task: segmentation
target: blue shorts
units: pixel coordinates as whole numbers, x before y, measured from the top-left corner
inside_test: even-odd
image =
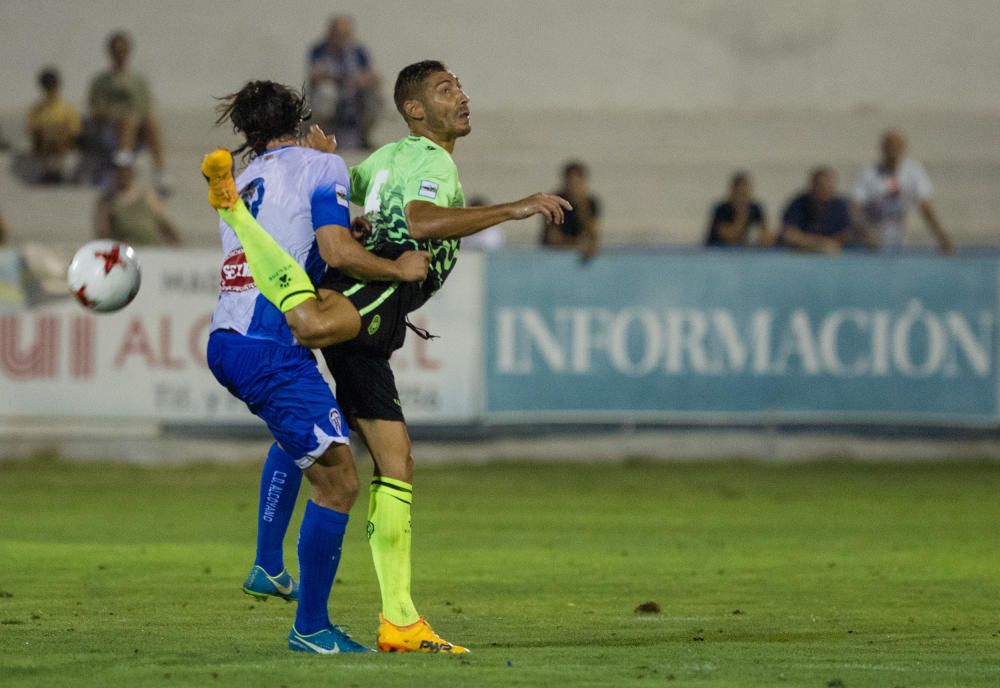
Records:
[[[245,403],[251,412],[264,420],[275,439],[303,471],[307,468],[334,443],[347,444],[349,431],[330,388],[320,372],[312,352],[300,346],[284,346],[264,340],[247,337],[233,331],[217,330],[210,334],[207,350],[207,362],[216,379],[234,395]]]

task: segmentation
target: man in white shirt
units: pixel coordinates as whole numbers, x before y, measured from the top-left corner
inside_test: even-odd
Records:
[[[941,254],[954,254],[953,242],[940,224],[930,200],[933,191],[933,187],[922,165],[917,161],[906,156],[906,139],[899,129],[891,129],[884,133],[881,140],[881,160],[863,169],[853,188],[852,199],[856,213],[871,229],[884,252],[898,252],[904,243],[906,215],[911,207],[918,207],[929,230],[935,236]]]

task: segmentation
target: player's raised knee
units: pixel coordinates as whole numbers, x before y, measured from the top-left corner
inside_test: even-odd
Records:
[[[316,299],[311,299],[286,312],[286,320],[297,341],[308,348],[316,349],[344,342],[356,337],[360,330],[361,320],[357,311],[345,298],[346,306],[338,304],[332,307]]]

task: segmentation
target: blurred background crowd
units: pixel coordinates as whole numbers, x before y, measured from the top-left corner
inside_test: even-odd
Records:
[[[942,157],[928,137],[960,138],[963,119],[956,119],[946,131],[934,132],[937,114],[924,108],[884,111],[874,102],[841,115],[828,140],[812,145],[829,118],[806,108],[753,109],[740,124],[738,108],[714,124],[710,116],[643,113],[641,121],[601,109],[549,117],[547,105],[531,116],[532,102],[511,103],[523,112],[503,118],[494,107],[483,125],[478,122],[477,94],[491,89],[493,83],[465,80],[472,97],[475,134],[485,142],[470,153],[456,152],[471,203],[501,202],[515,188],[521,172],[570,200],[575,208],[562,226],[538,226],[536,231],[499,227],[464,242],[466,249],[491,250],[534,244],[553,250],[572,250],[588,261],[605,249],[639,245],[727,247],[794,250],[831,255],[850,250],[897,254],[916,244],[949,256],[961,248],[991,243],[987,231],[993,200],[983,192],[1000,176],[1000,154],[979,141],[990,122],[975,121],[969,140],[956,144],[955,158]],[[0,242],[14,244],[111,236],[137,244],[212,245],[211,219],[202,208],[196,170],[190,164],[198,149],[227,138],[229,132],[209,131],[214,100],[226,91],[199,94],[200,110],[179,115],[173,93],[145,74],[144,40],[157,42],[155,16],[143,24],[92,36],[94,60],[86,83],[66,84],[58,50],[17,78],[36,81],[35,102],[5,102],[0,123],[0,146],[5,163],[0,174]],[[297,53],[304,64],[298,73],[281,75],[308,94],[313,120],[335,135],[349,163],[404,132],[388,100],[398,65],[379,58],[379,49],[395,39],[379,26],[360,26],[352,14],[338,12],[303,26],[300,45],[261,44],[270,52]],[[805,40],[825,16],[784,31],[789,54],[802,49],[793,40]],[[465,56],[441,53],[436,42],[425,42],[419,56],[442,56],[462,73]],[[934,179],[946,174],[944,211],[937,211]],[[810,65],[815,80],[837,80],[829,65]],[[671,148],[672,137],[688,122],[693,140]],[[543,64],[524,78],[545,84],[549,76]],[[781,146],[753,140],[755,130],[764,139],[788,133]],[[933,147],[936,156],[925,169],[920,151]],[[729,127],[735,133],[724,143],[712,131]],[[727,171],[718,151],[721,145],[732,149]],[[48,225],[65,225],[70,216],[73,229],[38,231]],[[849,137],[852,152],[829,153]],[[774,165],[782,165],[783,186],[775,185]],[[693,65],[663,65],[664,69],[699,70]],[[796,166],[799,189],[786,178]],[[246,68],[245,76],[274,76]],[[917,135],[899,123],[916,122]],[[40,218],[40,207],[52,210],[51,218]],[[955,110],[979,109],[955,101]],[[948,213],[955,207],[964,209],[958,218]],[[706,90],[714,75],[705,69]],[[915,229],[917,214],[926,234]],[[723,21],[718,31],[734,33]],[[593,88],[607,88],[597,76]],[[636,104],[622,103],[623,114]]]

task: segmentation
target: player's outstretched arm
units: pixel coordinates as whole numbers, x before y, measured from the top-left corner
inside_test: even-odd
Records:
[[[404,207],[410,235],[419,240],[436,239],[454,239],[470,235],[492,226],[511,220],[519,220],[540,214],[549,224],[562,224],[564,217],[564,211],[573,209],[568,201],[554,194],[537,193],[520,200],[496,205],[471,208],[445,208],[426,201],[411,201]]]

